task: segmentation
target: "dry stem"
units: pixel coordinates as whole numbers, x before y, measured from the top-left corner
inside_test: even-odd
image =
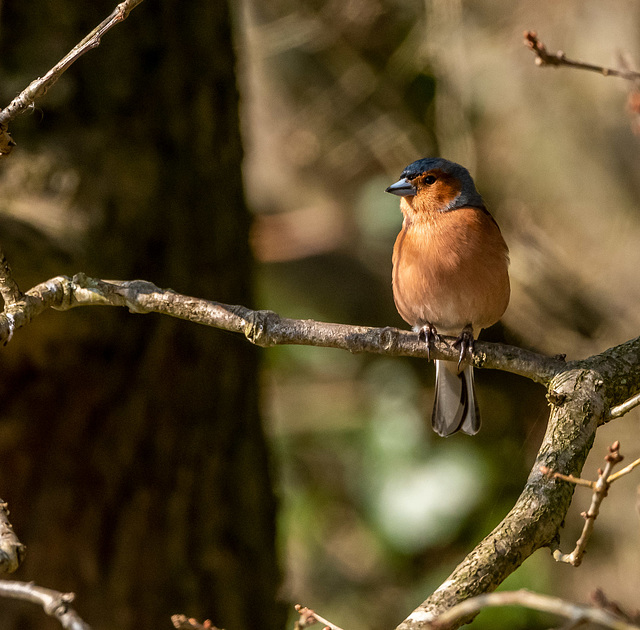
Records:
[[[589,509],[582,513],[585,523],[580,537],[572,553],[564,554],[558,549],[553,550],[553,556],[556,561],[568,563],[576,567],[580,565],[586,551],[586,547],[593,530],[595,520],[599,514],[601,503],[607,495],[611,483],[616,479],[632,471],[636,466],[640,464],[640,460],[638,460],[612,476],[612,468],[623,460],[623,456],[619,454],[620,445],[617,440],[609,448],[609,452],[605,457],[605,468],[598,470],[598,479],[594,482],[555,472],[546,467],[540,469],[545,475],[579,485],[588,487],[593,490],[592,499]]]
[[[524,43],[536,56],[536,64],[540,66],[565,66],[590,71],[596,72],[605,76],[613,76],[633,81],[640,79],[640,72],[633,71],[628,69],[615,69],[587,63],[567,58],[563,51],[559,51],[554,54],[548,52],[545,45],[539,40],[535,31],[524,31]]]
[[[140,4],[143,0],[126,0],[117,6],[111,14],[93,30],[43,76],[32,81],[7,107],[0,111],[0,156],[9,154],[15,144],[7,131],[8,124],[17,116],[30,108],[38,98],[42,97],[48,90],[74,62],[88,51],[100,45],[102,36],[118,23],[127,18],[131,10]]]
[[[537,594],[524,589],[519,591],[491,593],[468,599],[458,604],[447,611],[430,620],[426,620],[421,628],[444,629],[453,626],[486,608],[516,605],[557,615],[578,622],[591,622],[615,630],[638,630],[638,626],[627,622],[618,616],[602,608],[576,604],[552,596]]]

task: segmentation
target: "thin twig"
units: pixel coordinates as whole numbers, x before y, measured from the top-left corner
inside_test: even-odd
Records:
[[[639,392],[621,404],[611,408],[605,418],[605,422],[620,417],[624,415],[639,405],[640,405],[640,392]]]
[[[10,573],[15,571],[19,566],[24,558],[26,548],[19,540],[13,529],[13,527],[8,518],[9,512],[7,504],[0,499],[0,572],[5,573]]]
[[[322,617],[312,610],[299,604],[295,604],[295,610],[299,613],[300,617],[295,626],[297,630],[306,628],[317,623],[322,623],[328,630],[342,630],[340,627]]]
[[[622,608],[617,602],[611,601],[600,588],[597,588],[591,593],[590,598],[594,606],[603,609],[620,618],[633,624],[640,625],[640,611],[636,611],[635,613],[630,613]]]
[[[179,614],[171,615],[171,622],[176,630],[218,630],[209,619],[201,623],[193,618],[189,618],[185,615]]]
[[[602,608],[571,603],[556,597],[534,593],[523,589],[516,591],[508,591],[485,594],[465,600],[443,613],[430,619],[425,618],[421,627],[441,630],[449,627],[459,621],[476,614],[485,608],[515,605],[556,615],[576,621],[583,620],[597,624],[613,630],[638,630],[639,626],[630,623]]]
[[[4,580],[0,580],[0,596],[4,597],[29,601],[41,605],[47,615],[57,618],[63,627],[69,630],[91,630],[91,626],[84,622],[70,605],[76,595],[72,593],[64,593],[35,585],[31,583]]]
[[[619,471],[609,476],[609,483],[613,483],[614,481],[627,474],[628,474],[638,466],[640,465],[640,459],[636,460]]]
[[[115,25],[127,18],[131,10],[144,0],[125,0],[116,7],[113,12],[94,29],[66,55],[43,76],[32,81],[7,107],[0,111],[0,133],[5,134],[0,139],[0,155],[7,155],[15,144],[7,132],[7,126],[14,118],[28,109],[34,104],[35,100],[43,96],[48,90],[74,62],[88,51],[100,45],[102,36]]]
[[[640,72],[633,71],[628,69],[615,69],[587,63],[567,58],[563,51],[559,51],[554,54],[548,52],[545,45],[539,40],[535,31],[524,31],[524,43],[536,56],[536,64],[540,66],[565,66],[590,71],[596,72],[605,76],[613,76],[622,78],[628,80],[635,80],[640,79]]]
[[[592,489],[596,489],[595,488],[596,483],[592,481],[576,477],[572,475],[567,475],[554,471],[548,467],[544,466],[539,469],[543,474],[552,478],[563,480],[571,483]]]
[[[587,486],[593,489],[592,499],[588,511],[582,513],[585,523],[580,537],[571,553],[565,554],[556,548],[553,552],[553,556],[556,561],[570,564],[575,567],[580,565],[586,551],[586,547],[593,530],[595,520],[599,514],[600,505],[607,495],[611,483],[616,479],[632,470],[637,464],[636,462],[621,471],[616,476],[612,475],[612,468],[623,460],[623,456],[619,454],[620,445],[617,440],[609,448],[609,452],[605,457],[605,468],[598,470],[598,480],[593,482],[553,472],[548,469],[542,471],[543,473],[578,485]]]

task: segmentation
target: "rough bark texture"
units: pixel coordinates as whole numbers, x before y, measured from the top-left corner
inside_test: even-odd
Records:
[[[566,368],[559,371],[549,384],[549,400],[553,404],[546,434],[526,485],[515,506],[498,526],[471,552],[442,585],[403,622],[398,626],[398,630],[413,630],[430,627],[429,623],[439,613],[470,597],[492,591],[529,556],[540,547],[553,545],[570,504],[574,488],[573,484],[548,478],[541,473],[541,467],[545,466],[557,472],[579,476],[595,437],[597,428],[604,422],[609,408],[620,403],[640,389],[640,337],[585,360],[568,364]],[[463,620],[450,627],[462,626]]]
[[[243,340],[168,318],[130,316],[121,310],[85,310],[37,326],[6,349],[0,393],[0,451],[2,496],[11,504],[14,527],[28,547],[27,560],[15,577],[78,593],[77,610],[95,628],[167,628],[172,612],[212,619],[227,628],[255,628],[255,610],[260,610],[261,628],[281,628],[285,617],[276,597],[280,578],[275,551],[275,509],[268,458],[258,412],[257,351]],[[35,125],[34,137],[81,175],[77,204],[93,226],[82,255],[69,258],[61,268],[89,268],[107,276],[146,277],[197,295],[223,296],[230,302],[251,303],[251,257],[248,245],[249,218],[242,192],[238,102],[228,9],[225,2],[147,2],[95,52],[87,55],[41,104],[46,114],[15,127],[19,148],[30,147],[28,125]],[[20,63],[19,55],[32,48],[41,55],[24,73],[37,76],[115,7],[111,2],[82,4],[59,2],[7,6],[3,24],[8,65]],[[43,628],[42,612],[5,606],[2,628]],[[28,265],[17,252],[18,243],[2,242],[21,283]]]

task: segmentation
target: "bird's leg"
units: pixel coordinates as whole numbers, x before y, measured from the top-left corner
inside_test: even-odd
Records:
[[[459,347],[459,357],[457,366],[458,372],[460,372],[462,363],[471,362],[473,355],[475,339],[474,339],[472,326],[468,323],[463,329],[454,343],[454,347]]]
[[[430,323],[427,323],[418,329],[419,340],[426,343],[427,349],[427,360],[430,360],[430,355],[431,345],[440,338],[434,326]]]

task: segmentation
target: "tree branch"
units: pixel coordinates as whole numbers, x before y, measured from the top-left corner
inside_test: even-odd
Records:
[[[536,610],[553,614],[578,622],[591,622],[615,630],[638,630],[639,626],[630,623],[609,611],[596,607],[576,604],[568,602],[559,598],[535,593],[523,589],[518,591],[507,591],[482,595],[463,601],[425,625],[424,628],[443,630],[447,628],[458,627],[460,621],[475,615],[485,608],[517,605]]]
[[[171,622],[176,630],[218,630],[209,619],[201,623],[194,619],[182,614],[171,615]]]
[[[567,362],[506,345],[476,342],[473,363],[478,367],[499,369],[522,375],[547,386],[551,412],[546,434],[524,489],[515,506],[498,526],[457,567],[447,581],[399,626],[399,630],[414,630],[461,601],[493,590],[538,548],[553,545],[571,501],[574,486],[541,474],[544,466],[564,475],[579,476],[598,427],[604,423],[607,411],[640,390],[640,337],[583,360]],[[72,278],[62,276],[50,279],[26,292],[21,300],[7,307],[0,319],[0,341],[8,341],[12,332],[49,308],[61,310],[90,305],[124,306],[134,313],[155,312],[242,334],[252,343],[265,347],[281,344],[311,345],[398,356],[427,357],[427,350],[416,334],[391,328],[373,328],[285,318],[270,311],[258,311],[182,295],[145,281],[103,281],[78,274]],[[458,357],[453,338],[443,338],[430,353],[433,358],[456,361]]]
[[[49,308],[61,310],[90,305],[123,306],[135,313],[159,313],[242,334],[252,343],[264,347],[286,344],[309,345],[344,349],[354,353],[368,352],[398,356],[427,357],[426,345],[419,340],[417,334],[392,328],[376,328],[284,318],[271,311],[255,311],[242,306],[233,306],[179,294],[171,290],[164,290],[147,281],[105,281],[78,274],[72,278],[61,276],[49,280],[26,292],[21,301],[17,302],[5,311],[5,318],[0,317],[0,343],[7,343],[14,330],[28,324],[31,319]],[[563,361],[511,346],[482,342],[476,342],[474,354],[474,366],[506,370],[545,384],[566,365]],[[442,338],[431,351],[431,356],[438,359],[457,360],[459,352],[453,345],[455,338]]]
[[[82,620],[76,612],[69,605],[74,599],[75,595],[71,593],[64,593],[35,585],[31,583],[4,580],[0,580],[0,596],[4,597],[29,601],[41,605],[47,615],[57,618],[63,627],[69,630],[91,630],[90,626]]]
[[[463,600],[494,590],[528,557],[539,548],[552,545],[556,540],[572,498],[574,486],[545,476],[541,471],[544,466],[565,475],[579,476],[594,439],[597,428],[602,424],[607,410],[612,401],[625,400],[631,391],[637,391],[640,383],[640,337],[584,360],[570,363],[550,381],[548,397],[552,405],[547,431],[524,489],[514,507],[498,526],[465,558],[444,583],[399,626],[397,630],[413,630],[427,627],[430,621]],[[471,620],[468,616],[455,622],[452,627],[457,627]]]
[[[640,405],[640,393],[638,393],[626,400],[625,402],[610,409],[605,419],[607,421],[620,417],[624,415],[639,405]]]
[[[7,128],[9,122],[32,106],[36,100],[44,95],[48,90],[74,62],[88,51],[100,45],[102,36],[118,23],[126,19],[132,10],[144,0],[123,0],[109,16],[95,28],[80,42],[44,75],[31,82],[7,107],[0,111],[0,156],[9,154],[15,144],[8,133]]]
[[[18,539],[8,518],[9,512],[7,504],[0,499],[0,572],[5,573],[10,573],[15,571],[19,566],[24,558],[26,548]]]
[[[296,603],[295,608],[296,612],[300,615],[299,619],[295,622],[295,630],[302,630],[318,623],[323,624],[325,630],[343,630],[339,627],[318,614],[314,611],[306,607]]]
[[[554,54],[548,52],[545,45],[539,40],[535,31],[524,31],[524,43],[536,56],[536,64],[540,66],[565,66],[590,71],[596,72],[605,76],[613,76],[634,81],[640,79],[640,72],[633,71],[628,69],[615,69],[587,63],[567,58],[563,51],[559,51]]]
[[[541,471],[548,476],[579,485],[590,487],[593,491],[591,503],[588,511],[582,513],[585,523],[580,537],[573,551],[568,554],[562,553],[559,548],[554,549],[553,556],[556,561],[567,563],[577,567],[581,564],[590,537],[603,500],[607,496],[609,488],[612,482],[621,475],[612,475],[613,467],[622,461],[624,457],[619,453],[620,445],[618,441],[609,447],[609,452],[605,458],[605,469],[598,469],[598,479],[595,483],[568,475],[563,475],[546,468]],[[632,465],[619,472],[626,474],[636,466]]]

